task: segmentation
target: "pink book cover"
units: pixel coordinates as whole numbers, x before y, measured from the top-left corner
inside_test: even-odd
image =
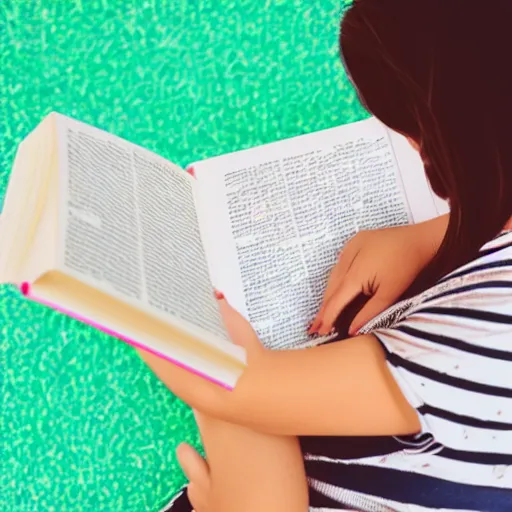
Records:
[[[234,388],[221,381],[213,378],[193,368],[170,357],[135,340],[129,338],[109,328],[105,327],[90,319],[84,317],[59,305],[55,304],[34,296],[30,283],[25,282],[20,285],[21,292],[26,298],[57,311],[118,339],[134,347],[150,352],[159,357],[169,361],[174,364],[188,371],[208,380],[229,390]]]

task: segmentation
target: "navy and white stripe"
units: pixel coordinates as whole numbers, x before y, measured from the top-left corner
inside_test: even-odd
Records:
[[[501,235],[482,248],[478,258],[441,279],[437,285],[416,297],[396,305],[365,326],[360,332],[374,333],[385,349],[389,367],[405,396],[418,413],[422,427],[422,434],[401,438],[364,438],[360,439],[302,438],[306,467],[311,489],[312,511],[354,509],[372,512],[424,512],[434,510],[504,512],[512,512],[512,232]]]

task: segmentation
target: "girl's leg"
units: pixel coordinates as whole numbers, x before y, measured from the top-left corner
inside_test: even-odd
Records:
[[[308,492],[302,456],[297,438],[267,435],[201,415],[196,415],[206,454],[206,464],[191,447],[181,446],[179,450],[180,462],[191,481],[189,496],[197,512],[308,512]]]

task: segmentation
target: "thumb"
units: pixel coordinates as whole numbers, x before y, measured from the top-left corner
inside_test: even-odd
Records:
[[[256,333],[248,321],[236,310],[231,306],[221,293],[217,292],[216,293],[220,312],[227,331],[230,337],[235,344],[242,346],[249,350],[257,348],[261,349],[262,347],[261,343]]]
[[[189,481],[195,483],[193,484],[205,490],[206,490],[209,485],[210,478],[209,471],[209,467],[207,463],[195,449],[186,443],[181,443],[178,447],[176,452],[179,463],[182,469]]]
[[[355,317],[350,326],[348,331],[351,336],[355,335],[359,329],[363,327],[366,323],[374,318],[388,308],[394,301],[392,298],[384,296],[377,292],[364,306]]]

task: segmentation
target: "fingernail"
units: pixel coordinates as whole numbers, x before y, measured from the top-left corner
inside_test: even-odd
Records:
[[[224,294],[221,292],[217,290],[214,290],[214,295],[217,300],[221,300],[224,299]]]
[[[322,336],[325,336],[333,333],[335,328],[333,327],[329,328],[328,326],[321,326],[323,327],[318,330],[318,334]]]

